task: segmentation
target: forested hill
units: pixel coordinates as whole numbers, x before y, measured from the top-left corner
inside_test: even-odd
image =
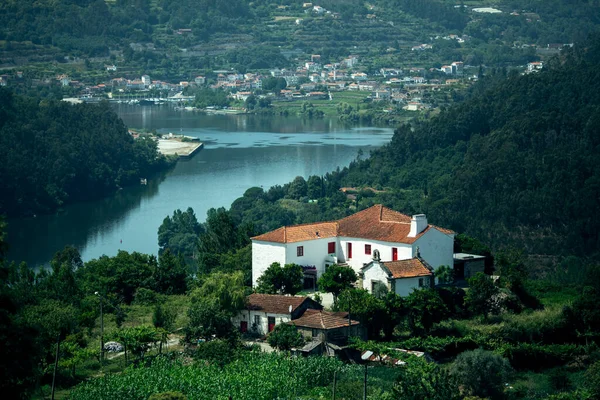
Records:
[[[379,185],[393,188],[400,195],[387,198],[395,208],[426,212],[429,218],[437,224],[474,235],[490,243],[518,245],[538,253],[571,253],[588,254],[600,250],[600,163],[600,39],[583,47],[576,47],[538,73],[499,79],[489,76],[467,102],[448,109],[429,121],[400,127],[395,134],[391,144],[364,162],[356,163],[343,180],[344,185]],[[414,195],[415,189],[419,194],[417,202]]]
[[[390,144],[374,152],[365,160],[357,159],[347,168],[318,177],[312,175],[306,182],[301,176],[283,186],[276,186],[266,191],[253,187],[231,205],[231,215],[239,223],[252,223],[259,233],[282,225],[336,219],[379,202],[407,214],[424,212],[430,222],[476,237],[496,250],[509,247],[521,248],[532,254],[596,256],[600,254],[600,131],[600,39],[585,46],[577,46],[550,63],[539,73],[506,76],[500,71],[481,80],[465,102],[443,111],[432,119],[398,127]],[[347,197],[340,191],[340,187],[354,188]]]
[[[0,215],[25,215],[52,211],[64,204],[94,198],[114,192],[118,187],[138,182],[140,178],[166,167],[168,163],[164,156],[158,154],[155,140],[149,139],[133,140],[123,123],[107,104],[94,105],[88,104],[71,105],[61,101],[49,101],[17,96],[0,87]]]

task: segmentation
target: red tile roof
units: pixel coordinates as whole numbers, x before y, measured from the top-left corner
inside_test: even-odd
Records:
[[[306,224],[280,228],[252,238],[254,240],[282,243],[291,243],[316,239],[341,236],[390,242],[412,244],[430,229],[436,229],[445,234],[455,234],[451,230],[438,227],[430,224],[420,233],[414,237],[408,237],[411,224],[411,217],[380,205],[375,205],[371,207],[337,221]]]
[[[290,314],[289,306],[292,305],[292,312],[303,303],[309,297],[293,296],[258,294],[251,294],[248,298],[248,310],[258,310],[270,313],[279,314]]]
[[[414,258],[405,260],[386,262],[382,263],[388,270],[392,277],[393,278],[407,278],[423,276],[429,276],[433,274],[431,270],[422,259],[416,257]]]
[[[349,326],[347,318],[343,318],[331,312],[308,309],[301,317],[287,323],[298,327],[320,329],[326,330],[344,327],[348,327]],[[351,319],[351,325],[354,326],[361,324],[357,321]]]

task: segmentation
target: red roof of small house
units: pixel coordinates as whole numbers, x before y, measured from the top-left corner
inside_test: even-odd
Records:
[[[301,317],[287,323],[298,327],[319,329],[323,329],[325,330],[346,327],[350,326],[347,318],[341,317],[335,313],[319,310],[307,309]],[[354,326],[361,324],[357,321],[351,319],[351,325]]]
[[[404,260],[386,262],[382,263],[388,270],[392,278],[409,278],[423,276],[429,276],[433,274],[430,268],[422,259],[415,257],[415,258]]]
[[[279,314],[290,314],[290,306],[292,306],[292,312],[308,299],[308,297],[300,296],[268,295],[270,294],[251,294],[248,298],[248,302],[247,309],[252,310],[263,311],[268,313]]]
[[[408,237],[411,224],[411,217],[383,206],[384,205],[375,205],[371,207],[337,221],[297,225],[288,227],[283,227],[252,238],[253,240],[282,243],[290,243],[339,236],[377,240],[389,242],[412,244],[430,229],[436,229],[445,234],[454,234],[453,231],[429,224],[424,230],[414,237]]]

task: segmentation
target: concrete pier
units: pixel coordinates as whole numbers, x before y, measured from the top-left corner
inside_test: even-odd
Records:
[[[189,158],[196,154],[199,150],[203,148],[203,143],[198,141],[183,141],[179,138],[171,137],[173,138],[164,138],[158,139],[158,151],[162,154],[169,156],[170,155],[177,155],[181,159]]]

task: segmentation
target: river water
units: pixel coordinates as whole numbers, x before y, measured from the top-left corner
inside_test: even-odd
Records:
[[[149,179],[147,184],[121,190],[114,195],[99,200],[71,205],[55,214],[9,220],[8,241],[10,246],[8,260],[25,261],[32,267],[45,265],[54,253],[69,244],[78,248],[84,261],[104,255],[115,255],[119,249],[156,254],[158,250],[157,231],[164,218],[176,209],[193,208],[199,221],[204,221],[208,208],[228,207],[251,186],[262,186],[265,190],[274,185],[287,183],[297,176],[321,175],[349,164],[357,155],[359,148],[368,156],[369,151],[389,142],[394,131],[388,128],[350,127],[330,119],[308,120],[278,117],[264,117],[244,115],[205,115],[164,107],[117,105],[115,109],[128,127],[154,129],[162,133],[176,133],[199,137],[206,147],[191,159],[178,162],[175,168],[160,178]]]

